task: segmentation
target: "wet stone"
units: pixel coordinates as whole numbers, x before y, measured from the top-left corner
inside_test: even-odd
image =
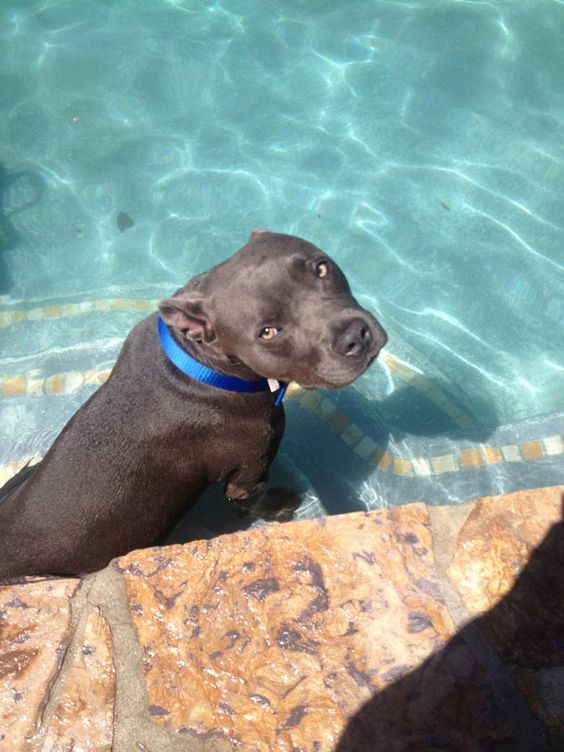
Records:
[[[80,646],[76,653],[55,712],[50,724],[41,752],[76,752],[76,750],[87,750],[91,752],[112,752],[115,685],[115,672],[112,657],[112,641],[109,626],[96,607],[89,610]]]
[[[388,685],[392,677],[404,676],[447,643],[455,629],[441,598],[433,557],[428,515],[423,503],[404,507],[265,528],[166,549],[167,564],[163,566],[163,550],[153,549],[132,553],[117,562],[126,580],[131,616],[144,652],[152,656],[145,675],[151,720],[172,732],[203,738],[210,735],[250,752],[288,751],[295,749],[333,751],[348,721],[365,702]]]
[[[71,620],[70,601],[78,586],[78,580],[71,579],[41,581],[19,585],[0,586],[0,752],[22,752],[29,748],[28,740],[37,731],[49,692],[56,678],[71,637]]]

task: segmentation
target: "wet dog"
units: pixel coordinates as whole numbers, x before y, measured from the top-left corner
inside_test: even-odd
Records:
[[[281,401],[284,385],[292,380],[306,388],[337,388],[352,383],[374,360],[388,337],[376,319],[355,301],[343,272],[323,251],[300,238],[258,230],[253,232],[247,244],[229,259],[191,281],[159,305],[160,312],[147,317],[130,332],[108,380],[71,418],[40,464],[22,473],[0,491],[0,578],[44,574],[79,574],[103,568],[111,559],[136,548],[160,544],[186,510],[209,484],[223,482],[227,497],[259,517],[271,498],[281,498],[268,488],[268,472],[284,431],[284,411]]]

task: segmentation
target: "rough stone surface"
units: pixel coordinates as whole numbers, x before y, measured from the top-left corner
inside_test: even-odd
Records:
[[[564,531],[561,486],[478,500],[460,507],[428,510],[423,504],[275,526],[180,546],[134,552],[86,581],[77,593],[77,580],[55,580],[0,587],[0,752],[126,752],[137,749],[147,752],[433,752],[560,752],[564,745]]]
[[[112,642],[110,630],[106,621],[96,608],[90,608],[82,637],[75,653],[73,662],[54,715],[50,724],[41,752],[110,752],[112,748],[114,709],[115,674],[112,656]]]
[[[562,520],[562,488],[542,488],[493,497],[486,497],[476,500],[458,536],[457,547],[448,571],[449,576],[459,591],[470,614],[477,615],[491,608],[510,591],[532,551],[543,539],[553,524]]]
[[[463,637],[456,635],[444,648],[428,658],[421,666],[390,682],[388,686],[368,700],[343,727],[343,732],[338,744],[327,748],[336,752],[436,752],[444,750],[459,752],[478,752],[500,750],[504,752],[517,752],[522,750],[517,741],[519,733],[504,710],[503,699],[497,695],[495,684],[473,654]]]
[[[70,600],[78,585],[78,580],[52,580],[12,586],[0,586],[0,752],[24,752],[28,747],[28,740],[37,730],[42,711],[71,637],[70,620]]]
[[[267,528],[185,545],[133,553],[118,562],[126,578],[130,609],[144,653],[149,712],[154,721],[181,736],[229,739],[235,749],[258,751],[333,750],[349,717],[375,692],[404,675],[445,644],[455,628],[442,601],[433,562],[428,516],[425,505],[417,504],[404,507]]]
[[[458,536],[458,543],[448,573],[471,615],[485,614],[480,620],[480,626],[491,639],[518,686],[528,699],[533,710],[555,733],[564,734],[564,536],[563,509],[564,487],[525,491],[476,501]]]

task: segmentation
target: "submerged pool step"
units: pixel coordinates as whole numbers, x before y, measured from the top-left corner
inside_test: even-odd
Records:
[[[148,300],[116,298],[117,299],[100,299],[67,304],[55,304],[27,309],[0,311],[0,327],[5,327],[28,321],[48,320],[80,315],[94,312],[115,311],[139,311],[156,310],[159,299]]]
[[[0,327],[6,327],[28,321],[53,320],[100,312],[145,312],[157,309],[159,299],[125,298],[100,298],[76,303],[55,303],[30,309],[9,310],[0,312]],[[393,374],[422,394],[442,412],[454,421],[461,429],[472,429],[476,427],[476,421],[452,399],[422,373],[397,356],[385,349],[380,352],[379,362]]]
[[[34,396],[69,394],[87,386],[99,386],[106,381],[112,369],[107,368],[102,370],[72,371],[55,373],[45,378],[32,377],[21,374],[13,376],[7,376],[0,379],[0,391],[3,397],[20,397],[25,395]]]
[[[296,384],[291,384],[286,397],[296,401],[301,407],[321,419],[360,460],[370,465],[375,471],[389,472],[398,477],[420,477],[440,475],[489,466],[536,461],[564,454],[564,442],[561,434],[553,434],[543,438],[496,446],[477,446],[453,449],[428,456],[407,456],[383,447],[360,427],[330,398],[314,390],[304,390]],[[36,398],[70,395],[82,389],[92,389],[104,383],[112,371],[107,367],[82,370],[78,368],[61,371],[43,377],[40,371],[14,374],[0,378],[0,394],[5,398],[31,397]],[[11,327],[27,321],[53,321],[70,317],[101,312],[131,312],[140,314],[156,308],[158,299],[101,298],[75,303],[54,303],[25,310],[0,311],[0,327]],[[475,421],[461,409],[459,405],[415,368],[397,356],[384,349],[379,357],[382,367],[422,394],[461,428],[470,429],[475,428]],[[5,483],[30,457],[26,457],[0,466],[0,483]]]
[[[461,429],[472,429],[476,427],[476,421],[461,409],[459,405],[450,398],[422,373],[414,369],[407,363],[384,349],[379,356],[379,361],[392,372],[397,375],[404,381],[423,395],[444,413],[449,416]]]
[[[305,390],[292,382],[287,389],[287,399],[296,401],[303,409],[314,414],[338,435],[342,442],[362,460],[370,464],[376,470],[404,477],[440,475],[483,466],[536,461],[564,454],[564,435],[555,434],[538,439],[498,446],[479,446],[460,449],[427,457],[402,456],[382,447],[360,427],[328,397],[316,390]],[[59,372],[46,378],[32,378],[20,375],[0,379],[0,390],[3,397],[42,396],[68,395],[82,388],[102,385],[110,375],[111,368],[96,370]],[[17,472],[31,457],[25,457],[0,467],[0,486]]]

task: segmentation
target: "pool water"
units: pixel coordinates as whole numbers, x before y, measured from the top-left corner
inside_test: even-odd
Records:
[[[0,367],[3,395],[0,405],[0,464],[6,477],[26,457],[44,452],[63,424],[104,378],[128,330],[157,300],[242,246],[254,226],[300,235],[328,251],[346,271],[358,299],[378,316],[391,337],[385,355],[354,386],[340,392],[295,395],[287,400],[289,428],[273,473],[276,480],[300,485],[305,498],[300,517],[421,500],[449,504],[481,495],[562,481],[564,465],[564,76],[564,3],[559,0],[482,1],[462,0],[315,0],[155,0],[151,3],[80,0],[5,0],[0,6]],[[201,524],[213,528],[214,505]]]

